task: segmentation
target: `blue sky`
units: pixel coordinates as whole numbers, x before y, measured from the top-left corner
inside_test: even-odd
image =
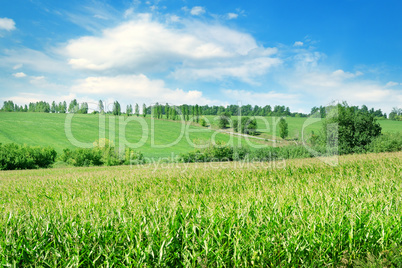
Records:
[[[402,107],[402,38],[401,1],[342,0],[338,1],[285,0],[279,1],[89,1],[63,1],[15,0],[0,7],[0,102],[10,99],[19,104],[42,100],[49,101],[69,101],[76,97],[79,102],[87,101],[94,109],[98,100],[102,99],[109,105],[117,99],[124,108],[126,104],[142,103],[199,104],[222,105],[239,103],[257,105],[287,105],[292,111],[309,112],[311,107],[328,104],[333,101],[346,101],[352,105],[366,105],[389,113],[393,107]]]

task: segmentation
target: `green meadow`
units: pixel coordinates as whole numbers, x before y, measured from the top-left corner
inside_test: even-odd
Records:
[[[129,144],[134,147],[148,157],[169,157],[174,153],[175,155],[193,150],[195,145],[212,140],[226,144],[236,145],[240,143],[246,146],[252,144],[261,144],[260,140],[248,139],[217,132],[211,129],[205,128],[195,124],[180,124],[181,121],[151,120],[149,116],[145,118],[132,116],[128,117],[123,116],[82,114],[69,115],[65,114],[33,113],[4,113],[0,114],[0,143],[14,143],[31,145],[50,146],[60,153],[66,148],[73,148],[81,146],[90,146],[96,139],[105,138],[112,140],[116,147],[122,144]],[[71,130],[71,137],[69,140],[69,130]],[[126,139],[121,142],[121,138]]]
[[[316,134],[322,131],[322,122],[319,118],[318,120],[300,117],[285,117],[288,124],[289,134],[289,139],[294,139],[296,138],[301,139],[302,135],[302,130],[304,131],[304,135],[310,135],[312,131]],[[258,137],[266,138],[270,139],[279,137],[279,128],[277,125],[281,117],[266,117],[256,116],[258,129]],[[378,121],[382,128],[382,132],[402,132],[402,121],[384,120],[378,120]],[[205,117],[212,128],[217,129],[218,127],[217,120],[220,116],[213,116],[207,115]],[[232,119],[238,118],[234,116]]]

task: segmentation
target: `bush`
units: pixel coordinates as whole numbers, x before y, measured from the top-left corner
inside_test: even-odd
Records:
[[[30,169],[43,168],[47,168],[53,164],[57,155],[56,151],[50,147],[41,147],[37,146],[33,147],[24,145],[23,146],[13,143],[3,145],[0,143],[0,170]]]
[[[248,148],[239,147],[239,148],[219,144],[217,145],[211,145],[202,150],[196,150],[192,152],[179,155],[179,161],[184,162],[205,162],[228,161],[239,161],[243,160],[260,161],[272,161],[278,159],[284,159],[307,158],[314,157],[304,146],[296,145],[298,146],[270,147],[259,149],[252,151]]]
[[[233,147],[219,143],[213,145],[211,144],[207,147],[201,150],[198,149],[192,152],[187,153],[179,155],[179,162],[208,162],[229,161],[233,161],[235,157],[234,156],[234,151]],[[240,154],[244,154],[242,152],[238,151]]]
[[[208,126],[207,125],[207,123],[205,119],[205,118],[201,118],[200,121],[200,125],[204,127]]]
[[[358,110],[353,107],[349,107],[345,102],[343,105],[339,104],[333,107],[329,113],[327,118],[323,125],[325,138],[324,140],[331,143],[330,145],[334,147],[338,146],[339,150],[339,154],[360,153],[365,152],[372,140],[381,134],[381,126],[376,121],[375,117],[367,111]]]
[[[377,153],[382,152],[391,152],[402,151],[402,133],[398,132],[399,133],[389,133],[383,134],[378,137],[372,141],[368,148],[368,151]]]
[[[103,165],[102,152],[103,151],[95,149],[79,148],[74,150],[66,149],[63,150],[63,153],[60,158],[61,161],[65,162],[70,165],[77,166],[92,166]]]
[[[142,152],[137,152],[132,149],[128,148],[125,150],[124,155],[120,155],[115,149],[113,143],[106,139],[94,141],[94,148],[86,149],[79,148],[74,150],[66,149],[63,150],[63,154],[61,155],[60,160],[70,165],[77,166],[101,166],[99,165],[112,166],[126,164],[140,164],[144,163],[144,158]]]

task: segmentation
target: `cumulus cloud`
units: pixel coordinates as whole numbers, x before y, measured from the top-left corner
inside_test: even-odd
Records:
[[[205,8],[204,8],[200,6],[196,6],[194,7],[190,10],[190,14],[195,15],[193,16],[198,16],[204,14],[205,12]]]
[[[244,81],[251,81],[246,75],[265,73],[259,69],[267,70],[272,66],[281,62],[276,58],[271,56],[278,50],[258,46],[255,40],[251,35],[237,31],[221,25],[204,23],[195,21],[179,21],[176,17],[175,22],[180,23],[180,27],[176,28],[156,21],[148,14],[140,14],[137,18],[115,27],[104,30],[100,37],[87,36],[69,41],[68,45],[64,48],[69,64],[74,68],[101,72],[108,71],[125,73],[174,70],[173,76],[179,78],[182,74],[186,75],[190,73],[194,79],[203,79],[210,76],[206,74],[211,67],[217,71],[214,78],[231,77],[238,78]]]
[[[238,18],[238,14],[234,13],[228,13],[227,15],[227,19],[229,19],[229,20]]]
[[[21,78],[26,77],[26,74],[22,72],[19,72],[12,75],[17,78]]]
[[[111,77],[104,76],[98,77],[89,77],[85,79],[77,81],[75,85],[70,90],[75,93],[117,98],[122,98],[138,103],[142,102],[149,103],[153,103],[157,101],[161,103],[188,104],[210,104],[215,102],[203,97],[203,92],[196,90],[190,90],[186,91],[181,89],[171,89],[166,87],[164,81],[159,79],[153,80],[142,74],[138,75],[122,75]]]
[[[4,30],[11,31],[16,29],[15,24],[15,23],[12,19],[6,18],[0,18],[0,30]]]
[[[401,83],[398,83],[393,81],[389,81],[386,85],[388,87],[394,87],[395,86],[402,85]]]
[[[354,72],[348,72],[341,69],[333,70],[324,64],[320,62],[321,56],[314,53],[302,53],[296,57],[293,68],[286,70],[286,74],[282,74],[278,81],[281,86],[287,90],[301,94],[304,100],[314,106],[321,105],[325,105],[334,101],[346,101],[351,105],[367,105],[371,107],[380,108],[389,113],[393,106],[397,105],[402,102],[402,92],[399,90],[393,90],[388,87],[394,83],[385,85],[365,77],[363,73],[358,71]]]
[[[303,46],[304,44],[304,43],[300,41],[296,41],[293,46],[296,47]]]
[[[261,57],[248,60],[244,60],[240,62],[232,61],[226,61],[218,63],[208,66],[196,68],[184,68],[176,71],[172,74],[176,79],[185,80],[198,80],[200,79],[213,81],[214,80],[221,80],[227,78],[234,77],[238,78],[244,82],[251,84],[259,84],[254,82],[253,78],[262,75],[268,71],[269,69],[282,63],[282,60],[276,58],[264,57]]]

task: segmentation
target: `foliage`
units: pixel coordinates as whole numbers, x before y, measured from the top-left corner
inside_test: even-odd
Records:
[[[206,117],[202,117],[199,121],[200,125],[204,127],[208,126],[207,125],[207,122],[205,118]]]
[[[285,139],[288,135],[288,124],[284,118],[281,118],[279,122],[279,134],[282,139]]]
[[[112,267],[345,267],[399,267],[402,262],[402,230],[397,226],[402,226],[402,188],[401,153],[380,155],[342,156],[338,166],[332,167],[318,161],[292,160],[277,166],[265,164],[241,166],[237,163],[187,164],[177,164],[155,170],[154,166],[68,169],[0,173],[0,234],[0,262],[5,267]]]
[[[381,134],[381,126],[377,123],[374,115],[366,111],[355,109],[355,107],[350,107],[345,103],[331,107],[330,112],[324,122],[323,127],[325,137],[325,141],[329,143],[331,147],[338,147],[339,153],[342,154],[346,154],[356,152],[364,152],[373,139]]]
[[[230,118],[231,116],[229,112],[223,112],[219,115],[218,122],[218,127],[221,129],[226,128],[229,124],[230,126]]]
[[[121,107],[118,101],[114,101],[112,114],[115,115],[121,115]]]
[[[30,169],[43,168],[47,168],[53,164],[57,155],[56,151],[50,147],[41,147],[37,146],[33,147],[24,145],[24,146],[19,145],[14,143],[6,144],[0,144],[0,170]]]
[[[233,122],[233,128],[235,132],[238,132],[244,134],[255,135],[256,133],[257,125],[257,121],[255,118],[251,119],[248,117],[241,117],[240,122],[238,119],[234,119]]]
[[[382,152],[391,152],[402,151],[402,135],[401,131],[396,133],[386,133],[379,136],[374,139],[371,143],[368,148],[368,151],[377,153]]]
[[[392,120],[402,121],[402,109],[398,108],[399,107],[395,107],[391,110],[393,111],[389,114],[389,119]]]
[[[144,158],[142,153],[137,152],[130,148],[126,148],[123,155],[119,155],[114,146],[114,144],[107,139],[102,139],[94,142],[94,148],[78,148],[73,150],[69,149],[64,149],[63,153],[60,157],[60,160],[70,165],[77,166],[101,166],[99,165],[112,166],[126,164],[140,164],[144,163]]]
[[[209,145],[202,149],[197,149],[191,152],[179,155],[179,161],[188,163],[189,162],[211,162],[230,161],[234,161],[234,151],[233,147],[221,143],[213,144],[210,143]]]

